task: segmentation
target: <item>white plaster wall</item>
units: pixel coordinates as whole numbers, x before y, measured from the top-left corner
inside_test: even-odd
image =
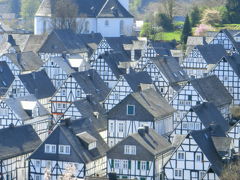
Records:
[[[48,33],[52,30],[52,26],[51,19],[48,17],[43,17],[35,16],[34,19],[34,33],[35,35],[39,35],[45,33],[45,32]],[[46,22],[46,32],[44,29],[44,22]]]

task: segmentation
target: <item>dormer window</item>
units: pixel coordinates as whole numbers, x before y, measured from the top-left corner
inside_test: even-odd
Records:
[[[83,133],[80,133],[76,135],[81,141],[88,150],[91,150],[96,148],[97,146],[97,139],[90,134],[91,133],[85,132],[81,132]]]
[[[90,143],[88,146],[88,150],[92,150],[92,149],[96,148],[96,142],[92,142],[94,143]]]
[[[135,105],[127,105],[127,115],[135,115]]]

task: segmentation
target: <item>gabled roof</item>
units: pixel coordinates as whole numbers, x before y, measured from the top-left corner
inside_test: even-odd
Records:
[[[24,108],[21,103],[21,101],[30,101],[35,102],[39,109],[38,110],[39,116],[49,115],[50,113],[44,108],[42,104],[40,104],[34,95],[30,95],[28,96],[13,98],[9,98],[4,100],[5,102],[17,116],[18,117],[22,120],[27,120],[33,118],[29,116],[24,109]],[[34,108],[33,106],[32,108]]]
[[[143,160],[150,159],[149,154],[153,157],[155,157],[165,153],[169,151],[173,150],[172,144],[168,142],[168,140],[158,134],[155,130],[148,128],[148,131],[144,128],[141,129],[141,130],[136,133],[131,134],[120,142],[114,146],[107,152],[107,156],[114,159],[126,159],[130,158],[136,160]],[[123,146],[125,145],[135,145],[136,147],[136,155],[128,155],[124,154],[124,150]],[[148,153],[143,153],[144,151]]]
[[[174,57],[166,56],[157,56],[157,57],[152,59],[152,61],[158,68],[168,81],[171,84],[169,85],[173,85],[174,88],[179,87],[176,89],[180,89],[180,85],[179,85],[176,83],[187,81],[189,80],[189,78],[186,72],[180,67],[179,63]]]
[[[231,42],[236,50],[239,52],[240,52],[240,48],[238,44],[233,37],[234,31],[231,31],[226,29],[222,29],[222,31],[221,29],[219,33],[224,33],[228,38]]]
[[[127,45],[133,45],[135,41],[139,41],[138,40],[136,36],[127,36],[123,35],[119,37],[105,37],[105,39],[111,48],[116,52],[120,51],[124,51],[124,46]]]
[[[76,72],[71,74],[71,75],[76,81],[86,94],[88,94],[92,96],[98,101],[103,101],[106,97],[109,94],[110,90],[106,85],[99,75],[96,71],[96,70],[91,69],[87,71]]]
[[[125,74],[123,76],[129,85],[131,89],[132,89],[134,93],[135,92],[139,91],[141,88],[141,84],[147,84],[151,86],[153,86],[153,82],[150,75],[145,71],[137,72],[133,71],[129,72],[131,73]]]
[[[96,159],[103,157],[108,149],[107,145],[99,134],[93,126],[92,122],[88,120],[90,119],[85,118],[81,118],[83,119],[76,120],[66,123],[63,122],[59,125],[57,127],[42,144],[30,157],[30,159],[35,158],[40,159],[55,160],[71,162],[79,162],[88,163]],[[58,152],[55,154],[48,154],[44,153],[44,143],[48,144],[48,143],[57,145],[62,143],[64,141],[65,144],[69,144],[71,147],[71,154],[69,155],[64,155],[58,154]],[[82,141],[77,135],[77,134],[85,132],[89,134],[97,140],[97,145],[95,149],[89,150],[88,149]]]
[[[131,14],[116,0],[71,0],[71,3],[75,5],[78,9],[78,17],[112,17],[129,18],[127,17],[133,18]],[[55,14],[56,14],[56,0],[43,0],[35,16],[45,16],[50,17]],[[118,11],[119,16],[114,15],[111,9],[114,6]]]
[[[108,65],[111,70],[116,77],[117,78],[119,78],[122,74],[126,73],[126,70],[122,68],[119,67],[120,64],[124,62],[125,63],[129,63],[129,67],[131,63],[130,57],[129,59],[124,53],[118,52],[110,52],[99,56],[99,58],[103,58]]]
[[[39,56],[33,52],[24,52],[20,53],[11,53],[4,55],[6,56],[11,60],[13,64],[14,64],[22,71],[34,71],[38,70],[43,64],[43,62]]]
[[[104,108],[97,102],[96,102],[92,99],[82,99],[84,100],[74,101],[73,103],[75,107],[76,107],[83,117],[87,117],[87,118],[91,119],[95,128],[100,131],[106,129],[107,127],[107,121],[105,116],[104,115],[106,112]]]
[[[33,152],[41,143],[41,141],[37,134],[31,125],[23,125],[25,126],[12,127],[1,129],[0,130],[0,160],[2,160],[9,159],[14,157],[19,156]]]
[[[130,94],[130,96],[131,96],[140,104],[151,114],[156,118],[162,118],[171,115],[175,112],[175,109],[166,101],[164,97],[163,97],[153,89],[152,88],[146,90]]]
[[[209,102],[213,102],[215,106],[219,107],[231,103],[233,98],[221,82],[215,75],[210,76],[197,79],[194,79],[190,80],[191,83],[194,88],[200,95],[203,99],[208,101]]]
[[[217,108],[212,102],[204,102],[204,103],[192,107],[191,110],[193,110],[197,115],[206,128],[210,127],[210,125],[214,124],[219,125],[224,132],[228,131],[229,129],[230,128],[228,123],[222,115],[220,111]]]
[[[199,50],[200,53],[208,65],[209,64],[215,64],[223,57],[227,55],[227,53],[223,46],[224,45],[218,44],[207,44],[203,45],[197,45],[195,48]]]
[[[38,53],[42,46],[45,42],[48,37],[48,35],[44,34],[42,35],[30,35],[26,41],[22,48],[23,50],[21,51],[26,52],[27,52],[31,51],[37,53]]]
[[[67,60],[61,57],[52,57],[51,60],[52,61],[58,65],[66,74],[70,74],[75,72],[75,71],[70,65]]]
[[[6,95],[4,94],[6,93],[13,82],[14,80],[14,76],[12,72],[9,67],[5,61],[0,61],[0,96]]]
[[[214,145],[212,138],[211,132],[211,128],[209,128],[202,130],[198,131],[194,131],[190,132],[191,135],[196,142],[200,148],[211,164],[211,166],[215,173],[216,173],[219,177],[223,169],[224,165],[220,155],[218,153]]]
[[[100,11],[97,16],[99,19],[99,17],[102,18],[133,18],[133,16],[120,4],[118,0],[106,0],[106,3],[105,3]]]
[[[34,94],[37,99],[40,99],[52,97],[56,90],[51,81],[47,75],[44,69],[40,71],[38,71],[27,74],[22,74],[18,76],[21,81],[30,94]]]

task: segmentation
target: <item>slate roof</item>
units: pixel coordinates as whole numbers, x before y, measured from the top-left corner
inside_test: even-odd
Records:
[[[146,90],[134,93],[133,93],[129,96],[133,96],[134,99],[140,104],[151,114],[156,118],[162,118],[173,114],[176,110],[166,101],[164,97],[163,97],[153,89],[151,87],[150,89],[146,89]]]
[[[33,52],[24,52],[20,53],[13,53],[5,54],[12,62],[15,65],[22,71],[31,71],[38,70],[43,64],[43,62],[39,56]]]
[[[133,18],[133,16],[120,4],[118,0],[106,0],[106,3],[105,3],[100,11],[97,16],[99,19],[99,17],[102,18]]]
[[[38,71],[26,74],[22,74],[18,76],[21,81],[30,94],[34,94],[37,99],[49,98],[52,97],[56,90],[54,86],[49,78],[46,73],[45,70],[40,70],[42,71]]]
[[[233,70],[240,79],[240,55],[236,54],[233,54],[233,55],[225,57],[225,61],[226,59],[230,65],[231,66]]]
[[[51,60],[59,66],[66,74],[70,74],[75,72],[75,71],[70,65],[67,60],[61,57],[52,57]]]
[[[41,145],[29,158],[32,159],[38,159],[55,160],[71,162],[79,162],[88,163],[94,160],[104,156],[108,148],[107,144],[104,141],[93,126],[92,122],[87,119],[88,118],[83,118],[81,119],[72,121],[68,124],[62,123],[56,127],[56,128],[49,136]],[[69,144],[71,147],[71,154],[66,156],[67,155],[62,155],[57,153],[55,154],[48,154],[44,153],[44,145],[45,143],[56,144],[61,144],[63,141],[63,139],[66,139],[65,144]],[[86,147],[84,143],[77,135],[77,134],[85,132],[86,132],[92,136],[96,139],[97,139],[97,145],[95,149],[90,150]]]
[[[213,102],[215,106],[219,107],[231,103],[233,98],[221,82],[215,75],[210,76],[197,79],[194,79],[190,80],[191,83],[194,88],[200,95],[203,99],[208,101],[209,102]]]
[[[91,69],[87,71],[76,72],[71,74],[71,75],[76,81],[78,83],[85,93],[86,94],[92,95],[97,101],[103,101],[106,97],[109,94],[110,90],[106,85],[99,75],[96,71],[96,70]]]
[[[124,47],[127,45],[134,45],[134,42],[138,40],[136,36],[125,36],[123,35],[119,37],[105,37],[105,39],[111,48],[116,52],[120,51],[124,51]],[[135,44],[136,46],[136,43]]]
[[[210,125],[214,124],[219,125],[224,132],[228,131],[229,129],[230,128],[228,123],[222,115],[220,111],[217,108],[212,102],[203,102],[202,104],[194,106],[190,109],[193,110],[195,112],[205,127],[206,128],[210,127]]]
[[[87,117],[88,118],[92,121],[95,128],[100,131],[106,129],[107,127],[107,121],[105,116],[104,115],[106,112],[104,108],[97,102],[95,102],[92,98],[91,100],[85,99],[81,100],[75,101],[73,103],[74,105],[79,111],[83,117]]]
[[[23,125],[25,126],[12,127],[1,129],[0,130],[0,160],[3,160],[8,159],[26,154],[33,152],[41,143],[41,141],[37,134],[31,125]]]
[[[152,61],[158,68],[168,81],[170,85],[177,89],[178,90],[180,89],[180,85],[176,84],[178,83],[190,80],[186,72],[180,67],[179,63],[174,57],[166,56],[157,56],[157,57],[152,59]]]
[[[4,94],[6,93],[13,82],[14,80],[15,79],[13,74],[12,73],[12,72],[9,67],[5,61],[0,61],[0,96],[6,95]]]
[[[149,132],[144,132],[144,134],[143,135],[138,132],[136,133],[131,134],[120,142],[114,146],[107,152],[107,156],[108,158],[119,159],[127,159],[131,158],[133,160],[142,160],[149,159],[150,154],[153,158],[172,150],[173,150],[172,144],[168,142],[165,138],[161,136],[154,130],[150,128],[149,127]],[[136,155],[125,155],[124,152],[124,148],[121,148],[125,145],[136,145]],[[142,154],[143,150],[147,152],[149,153],[143,153]],[[141,130],[145,131],[144,128]]]
[[[207,44],[203,45],[198,45],[194,48],[198,49],[202,56],[208,65],[209,64],[215,64],[223,57],[227,55],[226,51],[223,46],[224,45],[218,44]]]
[[[31,51],[37,53],[38,53],[40,49],[48,37],[48,35],[44,34],[42,35],[30,35],[25,43],[22,48],[23,50],[21,51],[26,52],[27,52]]]
[[[233,37],[233,36],[230,32],[230,31],[226,29],[224,29],[220,30],[220,34],[222,31],[222,33],[226,33],[225,34],[229,39],[232,43],[235,49],[239,52],[240,52],[240,47]],[[233,33],[232,30],[231,32]]]
[[[17,116],[18,117],[22,120],[26,120],[33,118],[29,116],[23,108],[21,101],[35,101],[37,104],[39,108],[39,116],[49,115],[50,113],[44,108],[42,104],[39,103],[34,95],[30,95],[28,96],[13,98],[9,98],[4,100],[5,102]]]
[[[149,74],[145,71],[138,72],[132,71],[128,74],[124,74],[123,76],[129,85],[131,89],[132,89],[134,93],[135,92],[139,91],[140,89],[141,84],[145,84],[152,85],[153,87],[153,83],[151,78]]]
[[[203,130],[197,131],[193,131],[190,133],[193,138],[196,142],[200,148],[211,164],[212,165],[211,167],[218,176],[220,176],[221,173],[224,165],[220,155],[218,153],[216,149],[212,140],[211,129],[212,128],[208,128]]]
[[[133,18],[131,14],[116,0],[71,0],[78,8],[78,16],[80,17],[84,16],[85,17],[100,17],[98,18],[105,17],[112,17],[129,18]],[[56,14],[55,9],[56,4],[56,0],[43,0],[35,16],[45,16],[50,17],[54,14]],[[118,13],[113,13],[112,9],[110,8],[114,7]]]
[[[106,53],[99,56],[99,58],[103,58],[108,65],[110,69],[111,69],[113,73],[116,77],[117,78],[119,78],[122,74],[126,73],[126,70],[122,69],[124,68],[119,68],[119,66],[122,62],[127,63],[129,62],[129,66],[131,61],[124,53],[120,52],[108,52],[110,53]]]

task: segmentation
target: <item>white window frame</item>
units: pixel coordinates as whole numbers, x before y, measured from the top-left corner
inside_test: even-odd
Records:
[[[61,96],[66,96],[67,92],[66,94],[66,89],[62,89],[61,92]]]
[[[120,133],[123,133],[124,131],[124,123],[119,123],[118,125],[118,129]]]
[[[59,145],[58,148],[58,152],[59,154],[70,155],[71,149],[69,145]],[[68,150],[67,151],[67,149],[68,149]],[[62,150],[64,151],[61,151]]]
[[[56,152],[56,145],[50,144],[45,144],[45,148],[44,152],[46,153],[55,154]],[[48,149],[48,150],[47,151],[47,149]]]
[[[127,155],[136,155],[136,146],[134,145],[124,145],[124,154]]]
[[[140,169],[143,170],[147,170],[147,162],[145,161],[141,161],[141,162],[140,166],[141,164]]]
[[[122,162],[123,166],[122,165],[123,169],[128,169],[128,160],[123,160],[123,164]]]
[[[202,154],[200,153],[196,153],[195,156],[195,161],[198,162],[202,162]],[[199,161],[198,159],[199,156]]]
[[[119,169],[120,167],[120,160],[118,159],[114,159],[114,168]]]
[[[183,170],[181,169],[174,169],[174,178],[178,179],[179,177],[181,179],[183,176]],[[180,172],[180,173],[179,174],[179,172]]]

